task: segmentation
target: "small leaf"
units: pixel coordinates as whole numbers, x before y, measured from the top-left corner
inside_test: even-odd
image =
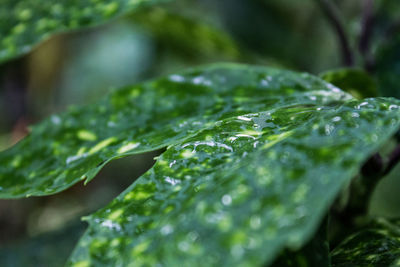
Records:
[[[87,0],[83,1],[62,1],[48,0],[44,1],[36,0],[4,0],[1,2],[0,17],[0,63],[28,52],[37,44],[41,41],[56,33],[97,25],[135,9],[141,6],[159,2],[167,1],[165,0],[109,0],[91,1]]]
[[[361,99],[367,97],[375,97],[378,95],[377,91],[377,87],[376,83],[368,73],[361,69],[349,68],[342,68],[344,69],[333,70],[322,73],[320,77],[326,81],[338,87],[347,92],[351,93],[355,98]]]
[[[400,220],[389,221],[385,219],[378,219],[375,223],[357,233],[353,234],[345,240],[336,248],[331,252],[332,258],[333,266],[337,267],[376,266],[400,266]]]

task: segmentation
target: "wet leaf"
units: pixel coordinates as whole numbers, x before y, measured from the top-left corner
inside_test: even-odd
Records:
[[[68,264],[76,266],[100,265],[154,265],[159,262],[169,266],[180,264],[201,266],[218,265],[254,265],[272,262],[284,248],[299,249],[311,238],[338,192],[359,170],[362,163],[399,128],[399,100],[388,98],[358,100],[314,76],[267,68],[242,65],[223,64],[203,67],[117,90],[95,105],[72,109],[66,113],[54,116],[33,128],[31,135],[12,148],[0,154],[0,195],[7,198],[56,193],[83,179],[91,180],[108,161],[125,156],[168,146],[152,168],[105,208],[86,218],[90,225]]]
[[[120,89],[107,96],[99,103],[81,108],[71,108],[68,112],[53,116],[33,128],[32,132],[29,136],[12,148],[0,153],[0,197],[5,198],[46,195],[56,193],[82,180],[91,180],[108,161],[116,158],[153,150],[177,143],[200,131],[215,125],[216,121],[234,116],[251,113],[274,108],[301,105],[318,105],[348,99],[350,96],[316,78],[309,75],[258,67],[251,67],[235,65],[219,65],[187,72]]]
[[[345,240],[336,248],[331,252],[332,258],[333,266],[340,267],[344,266],[348,267],[365,266],[400,266],[400,220],[394,220],[390,221],[383,219],[379,219],[368,227],[352,235]]]
[[[50,0],[43,1],[37,0],[3,0],[1,3],[0,16],[0,62],[2,62],[28,52],[38,43],[53,34],[100,24],[118,16],[124,14],[141,6],[158,2],[164,2],[167,0],[87,0],[83,1],[71,0],[62,0],[64,1]]]
[[[284,247],[298,249],[310,238],[321,219],[340,190],[359,170],[360,165],[374,150],[399,127],[399,113],[397,109],[390,111],[388,106],[400,104],[398,100],[380,99],[371,99],[363,101],[352,100],[327,103],[323,105],[309,102],[302,104],[298,98],[297,104],[265,107],[265,111],[248,113],[224,119],[189,138],[169,147],[158,159],[155,166],[105,208],[86,218],[90,226],[73,255],[70,265],[75,266],[86,263],[98,266],[133,264],[137,266],[154,265],[158,263],[168,266],[175,266],[180,263],[189,266],[257,266],[266,262],[271,262]],[[328,95],[335,92],[325,89]]]
[[[378,95],[376,82],[374,80],[368,73],[361,69],[349,68],[343,68],[341,69],[333,70],[322,73],[320,77],[326,81],[338,87],[347,92],[351,93],[355,98],[361,99],[367,97],[375,97]]]

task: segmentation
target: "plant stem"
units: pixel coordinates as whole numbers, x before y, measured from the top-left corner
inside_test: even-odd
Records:
[[[354,57],[351,48],[350,44],[349,39],[345,30],[344,24],[339,11],[333,2],[329,0],[315,0],[319,5],[337,34],[337,36],[341,50],[343,64],[346,66],[352,66],[354,63]]]

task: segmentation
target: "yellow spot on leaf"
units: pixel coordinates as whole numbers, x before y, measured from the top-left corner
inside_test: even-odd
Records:
[[[100,142],[89,150],[88,154],[93,154],[99,151],[104,148],[118,140],[114,137],[110,137]]]
[[[79,130],[77,133],[77,137],[82,140],[87,141],[95,141],[97,138],[97,136],[93,133],[87,130]]]

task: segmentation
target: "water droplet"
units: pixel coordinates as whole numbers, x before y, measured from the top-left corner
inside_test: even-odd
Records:
[[[211,141],[197,141],[193,143],[188,143],[183,145],[182,148],[193,145],[194,147],[193,153],[194,152],[195,152],[198,146],[203,145],[209,146],[212,147],[216,146],[222,148],[226,149],[232,152],[233,152],[233,148],[222,143]]]
[[[199,85],[211,86],[212,84],[212,82],[208,80],[207,81],[204,77],[201,76],[193,78],[193,80],[192,80],[194,84]]]
[[[325,125],[325,133],[326,135],[330,135],[333,131],[335,127],[332,125],[329,124]]]
[[[108,127],[113,128],[111,127],[116,127],[116,123],[112,121],[109,121],[107,124]]]
[[[172,81],[177,82],[183,82],[185,81],[185,77],[178,75],[172,75],[170,77],[169,75],[169,79]]]
[[[58,125],[61,123],[61,120],[59,116],[53,115],[52,117],[51,115],[51,120],[53,124]]]
[[[232,203],[232,199],[230,195],[227,194],[223,196],[221,200],[223,204],[223,205],[227,206],[231,204]]]
[[[197,232],[195,231],[191,231],[193,232],[188,233],[187,237],[192,241],[194,242],[199,236]]]
[[[183,242],[179,242],[178,246],[179,250],[183,251],[184,252],[188,251],[190,247],[189,243],[185,241],[181,241]]]
[[[250,227],[254,229],[259,229],[259,228],[261,225],[261,218],[259,216],[255,215],[251,217],[250,220]]]
[[[165,179],[166,182],[172,185],[175,185],[181,183],[181,181],[170,177],[168,176],[166,176]]]
[[[175,160],[173,160],[169,165],[170,169],[174,164],[176,164],[177,161]]]
[[[237,117],[239,120],[250,121],[253,119],[244,116],[239,116]]]
[[[368,102],[362,102],[362,103],[356,106],[355,108],[357,109],[361,109],[361,107],[362,107],[369,104]]]
[[[269,81],[264,79],[261,80],[261,85],[264,86],[268,86],[269,85]]]
[[[173,227],[169,224],[168,224],[164,226],[163,226],[160,231],[162,235],[166,235],[170,234],[174,231]]]
[[[231,254],[236,258],[240,258],[244,254],[244,250],[242,246],[240,245],[234,245],[231,249]]]
[[[66,163],[67,165],[71,163],[72,162],[76,161],[82,158],[84,158],[88,156],[88,153],[84,153],[80,155],[71,156],[66,159]]]
[[[106,220],[101,223],[101,226],[105,227],[111,230],[121,231],[121,226],[119,224],[114,222],[110,220]]]

